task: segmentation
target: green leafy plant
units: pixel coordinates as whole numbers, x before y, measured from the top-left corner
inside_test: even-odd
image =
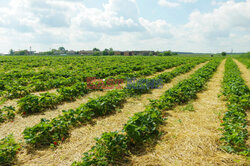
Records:
[[[50,121],[46,119],[41,119],[41,122],[37,125],[31,128],[26,128],[23,133],[24,135],[24,139],[25,139],[27,143],[34,145],[37,147],[48,145],[56,146],[68,136],[69,126],[65,121],[61,121],[56,119],[54,119],[51,121]]]
[[[89,91],[86,89],[87,85],[86,83],[79,82],[81,83],[77,83],[70,87],[60,88],[58,91],[59,95],[52,93],[43,93],[39,96],[35,95],[28,95],[22,98],[18,101],[19,111],[20,112],[24,115],[41,112],[47,109],[51,109],[56,107],[59,104],[64,101],[70,101],[75,100],[76,97],[81,96],[87,93]]]
[[[30,114],[31,113],[40,112],[42,109],[42,107],[39,102],[39,97],[34,95],[28,95],[22,98],[18,101],[19,110],[18,111],[22,113],[22,115]]]
[[[15,117],[15,108],[11,106],[9,107],[6,106],[1,109],[0,110],[0,123],[4,122],[8,120],[13,120]]]
[[[12,135],[10,135],[0,140],[0,165],[12,165],[14,162],[16,158],[16,154],[17,154],[20,148],[20,145],[16,143]]]
[[[100,138],[96,138],[96,145],[92,147],[90,151],[84,154],[84,157],[82,158],[83,162],[75,162],[71,165],[73,166],[90,165],[104,165],[102,166],[109,165],[116,165],[124,158],[122,157],[128,153],[127,140],[126,136],[117,132],[110,132],[108,133],[103,133],[101,137]]]
[[[136,114],[132,117],[130,119],[124,126],[123,130],[126,132],[128,138],[131,142],[131,144],[136,145],[140,145],[142,144],[150,138],[154,137],[154,136],[159,134],[158,128],[161,123],[162,125],[164,118],[163,120],[161,111],[154,108],[149,108],[144,111]]]

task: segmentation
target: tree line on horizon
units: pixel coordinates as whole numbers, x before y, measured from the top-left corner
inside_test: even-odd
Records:
[[[74,52],[73,55],[79,55],[80,53],[80,51],[69,51],[64,48],[65,47],[60,47],[57,49],[52,49],[51,51],[47,51],[36,53],[34,52],[36,51],[28,51],[27,49],[25,50],[13,51],[15,50],[11,49],[10,48],[9,55],[29,55],[60,55],[64,54],[67,55],[71,55],[71,52]],[[116,55],[114,50],[111,48],[107,49],[107,48],[102,51],[101,50],[97,48],[93,48],[92,51],[93,51],[92,56],[112,56]],[[155,51],[151,51],[147,54],[144,55],[147,56],[173,56],[178,55],[178,53],[167,50],[169,51],[158,52],[160,51],[153,52]],[[134,51],[130,51],[128,52],[132,52]]]

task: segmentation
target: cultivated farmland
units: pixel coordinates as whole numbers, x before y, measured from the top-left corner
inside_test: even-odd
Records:
[[[72,165],[76,166],[101,165],[249,165],[249,142],[248,137],[249,129],[250,85],[249,56],[243,55],[232,57],[187,57],[183,56],[163,57],[148,57],[144,56],[130,57],[115,56],[111,57],[76,56],[36,56],[0,57],[0,147],[0,165]]]

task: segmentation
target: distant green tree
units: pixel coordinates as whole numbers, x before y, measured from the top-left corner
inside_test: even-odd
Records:
[[[9,54],[12,55],[14,54],[14,50],[12,49],[10,49]]]
[[[52,51],[48,51],[44,52],[39,52],[38,55],[54,55],[54,52]]]
[[[14,52],[14,55],[28,55],[29,54],[28,50],[20,50],[22,51],[18,51]]]
[[[170,51],[165,51],[163,52],[163,56],[171,56],[172,54],[173,53],[169,50]]]
[[[158,51],[156,51],[155,54],[157,56],[161,56],[159,54],[161,53]]]
[[[100,51],[95,51],[93,54],[93,56],[100,56]]]
[[[97,48],[93,48],[94,53],[95,51],[99,51],[101,50]]]
[[[164,56],[164,54],[163,53],[159,53],[156,55],[160,56]]]
[[[109,55],[109,50],[107,49],[103,49],[105,50],[101,53],[106,56],[107,55]]]
[[[65,48],[63,47],[59,47],[60,52],[61,51],[65,51]]]
[[[113,48],[110,48],[109,51],[109,55],[114,55],[114,53]]]
[[[226,56],[227,55],[226,52],[222,52],[221,54],[222,56]]]

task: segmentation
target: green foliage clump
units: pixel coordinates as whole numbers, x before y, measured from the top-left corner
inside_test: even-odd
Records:
[[[0,165],[12,165],[16,158],[16,154],[17,154],[20,148],[20,145],[17,143],[15,141],[12,135],[10,135],[0,140]]]
[[[9,120],[13,120],[15,117],[16,112],[15,114],[15,108],[11,106],[8,107],[6,106],[1,109],[0,110],[0,123],[2,123]]]

